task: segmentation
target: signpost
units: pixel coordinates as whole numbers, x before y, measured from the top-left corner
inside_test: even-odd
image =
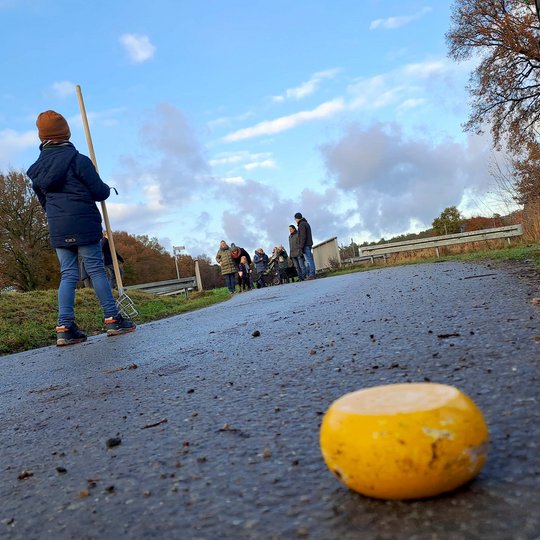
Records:
[[[176,271],[177,275],[177,279],[180,279],[178,264],[177,257],[181,252],[181,251],[185,250],[185,246],[173,246],[173,251],[175,263]]]

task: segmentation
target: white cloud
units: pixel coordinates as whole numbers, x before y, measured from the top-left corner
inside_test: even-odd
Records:
[[[87,111],[87,117],[91,128],[98,123],[105,126],[115,126],[119,124],[118,117],[125,112],[125,108],[113,108],[97,112],[91,111]],[[82,119],[80,114],[75,114],[67,118],[68,123],[73,130],[74,127],[78,128],[82,128]]]
[[[153,195],[153,201],[158,193],[160,203],[169,208],[184,207],[201,194],[207,195],[217,182],[210,177],[210,167],[204,154],[204,150],[182,111],[169,103],[161,103],[153,110],[140,130],[141,146],[151,152],[147,160],[141,157],[124,157],[121,164],[122,171],[117,177],[119,184],[128,191],[139,190],[141,186],[159,186],[159,192],[155,187],[147,195]]]
[[[425,103],[425,99],[407,99],[401,103],[398,107],[398,110],[409,110],[418,107],[424,103]]]
[[[456,64],[443,60],[430,60],[425,62],[406,64],[399,67],[394,70],[355,82],[347,88],[348,99],[347,104],[348,108],[352,110],[362,109],[370,110],[393,106],[399,106],[406,102],[409,107],[418,105],[421,100],[425,101],[431,95],[439,94],[438,104],[441,105],[444,100],[452,95],[446,91],[453,77],[460,73],[460,68]],[[436,91],[429,91],[429,87],[442,82],[446,88],[440,88]]]
[[[382,29],[394,29],[402,27],[424,16],[432,11],[432,7],[424,7],[419,11],[415,14],[410,16],[396,16],[385,18],[378,19],[374,20],[370,23],[369,30]]]
[[[279,133],[311,121],[331,118],[344,111],[364,110],[369,112],[392,107],[402,112],[412,109],[428,101],[429,96],[438,93],[438,105],[444,105],[453,98],[453,94],[445,91],[449,85],[453,84],[453,78],[462,74],[461,67],[446,60],[430,60],[425,62],[406,64],[394,70],[357,81],[347,87],[346,99],[339,97],[321,104],[313,109],[298,112],[271,120],[266,120],[249,127],[237,130],[226,135],[221,141],[226,142],[234,142]],[[436,92],[429,88],[435,85],[439,85]],[[441,83],[447,86],[439,88]]]
[[[250,171],[252,170],[261,168],[266,169],[271,169],[276,167],[276,164],[274,160],[270,159],[264,159],[266,160],[252,162],[245,165],[244,166],[245,170]]]
[[[345,222],[345,217],[341,207],[345,200],[335,188],[328,188],[322,193],[309,189],[304,189],[299,195],[288,199],[277,187],[252,180],[247,180],[243,184],[230,186],[227,196],[232,208],[222,212],[222,237],[243,247],[251,253],[261,245],[269,254],[274,246],[283,244],[288,252],[288,225],[294,222],[294,214],[300,210],[311,224],[315,243],[337,235],[342,238],[350,237],[350,232]]]
[[[254,153],[247,151],[242,151],[238,152],[223,152],[218,154],[208,162],[213,167],[229,167],[229,174],[233,171],[237,171],[240,167],[244,170],[249,171],[256,169],[267,169],[276,167],[276,163],[272,156],[271,152]]]
[[[240,176],[235,176],[237,177],[226,177],[222,178],[223,183],[239,185],[245,184],[245,180],[244,178]]]
[[[216,128],[221,126],[225,126],[246,120],[253,116],[253,112],[249,111],[235,116],[230,116],[220,117],[210,121],[207,124],[208,129],[212,130]]]
[[[70,81],[60,81],[52,84],[51,89],[53,93],[56,97],[63,98],[67,97],[71,95],[75,94],[75,84]]]
[[[408,231],[414,223],[429,227],[432,221],[446,207],[460,204],[467,190],[473,190],[478,193],[485,193],[492,182],[488,165],[491,152],[491,141],[486,137],[471,136],[463,143],[450,139],[436,142],[428,138],[409,138],[394,124],[374,124],[366,128],[354,123],[338,142],[322,145],[321,150],[330,176],[336,188],[346,193],[356,201],[357,213],[364,229],[375,239]]]
[[[334,68],[332,69],[326,70],[315,73],[308,81],[302,83],[296,87],[287,89],[283,95],[275,96],[272,99],[277,102],[281,102],[287,99],[299,100],[312,94],[319,86],[324,79],[329,79],[335,77],[340,72],[340,68]]]
[[[119,39],[121,43],[124,47],[130,58],[134,63],[141,63],[151,59],[154,55],[156,48],[150,41],[147,35],[129,34],[123,34]]]
[[[415,79],[417,78],[424,79],[439,75],[444,75],[449,71],[450,65],[447,61],[439,60],[435,61],[431,61],[421,62],[419,63],[407,64],[400,69],[400,72],[405,76]]]
[[[0,170],[13,167],[13,163],[18,162],[18,156],[27,149],[34,147],[36,148],[36,159],[37,157],[37,148],[39,144],[39,140],[37,134],[37,127],[36,130],[28,131],[20,133],[14,130],[10,129],[0,131]]]
[[[224,142],[234,142],[251,138],[279,133],[290,129],[307,122],[331,117],[344,110],[345,106],[343,99],[339,98],[323,103],[312,110],[302,111],[272,120],[260,122],[254,126],[238,130],[227,135],[223,139]]]

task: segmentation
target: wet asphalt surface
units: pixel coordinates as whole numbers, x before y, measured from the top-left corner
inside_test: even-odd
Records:
[[[0,538],[41,539],[177,538],[186,539],[540,539],[539,365],[540,353],[538,307],[530,303],[535,288],[503,270],[474,264],[442,263],[389,268],[237,294],[226,303],[139,327],[136,333],[114,338],[96,336],[84,344],[60,349],[52,347],[0,358]],[[319,451],[318,436],[322,415],[336,397],[364,387],[410,381],[430,381],[454,385],[466,392],[482,408],[492,434],[488,462],[476,480],[456,492],[429,500],[408,502],[386,502],[366,498],[346,489],[327,471]]]

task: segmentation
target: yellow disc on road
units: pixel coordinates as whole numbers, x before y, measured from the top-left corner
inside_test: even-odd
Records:
[[[369,388],[344,395],[332,404],[323,418],[320,436],[321,451],[328,468],[348,487],[367,496],[384,499],[410,499],[434,496],[454,489],[476,476],[486,461],[489,436],[487,427],[481,412],[472,400],[456,388],[446,385],[429,383],[387,385]]]

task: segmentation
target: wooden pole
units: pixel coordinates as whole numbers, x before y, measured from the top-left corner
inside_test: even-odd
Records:
[[[114,271],[118,289],[119,295],[122,295],[123,291],[123,285],[116,252],[113,235],[109,220],[108,213],[105,201],[100,201],[103,217],[105,224],[111,253]],[[91,160],[95,167],[97,172],[99,173],[98,167],[91,136],[84,102],[80,85],[76,85],[76,89],[80,110]]]

